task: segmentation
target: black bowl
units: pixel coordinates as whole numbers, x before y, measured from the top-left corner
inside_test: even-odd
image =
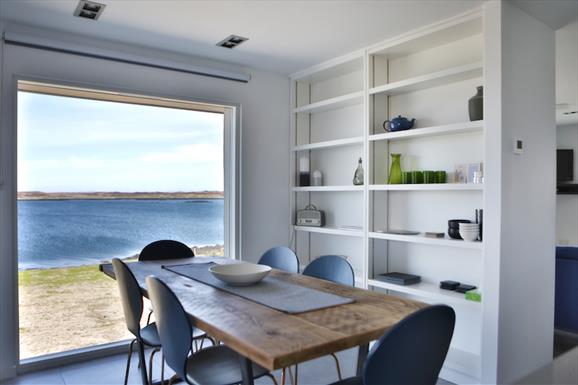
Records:
[[[461,219],[450,219],[452,220],[448,220],[448,228],[450,228],[459,229],[459,223],[473,223],[469,220]]]
[[[459,229],[453,228],[449,228],[448,230],[448,234],[450,238],[455,239],[463,239],[460,234],[459,231]]]

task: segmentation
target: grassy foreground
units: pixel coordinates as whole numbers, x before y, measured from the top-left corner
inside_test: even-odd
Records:
[[[99,271],[97,264],[73,267],[23,270],[19,272],[20,340],[20,357],[26,358],[117,341],[130,338],[130,334],[126,329],[117,286],[115,281]],[[222,246],[195,248],[195,255],[223,256]]]

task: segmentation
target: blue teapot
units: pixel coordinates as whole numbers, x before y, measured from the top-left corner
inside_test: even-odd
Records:
[[[410,120],[400,115],[392,120],[386,120],[383,124],[383,128],[388,132],[395,132],[410,129],[414,126],[415,119]]]

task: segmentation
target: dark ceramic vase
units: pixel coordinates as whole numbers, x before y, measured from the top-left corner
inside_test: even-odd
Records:
[[[471,121],[483,120],[483,86],[479,86],[477,89],[477,93],[473,97],[469,99],[469,116]]]

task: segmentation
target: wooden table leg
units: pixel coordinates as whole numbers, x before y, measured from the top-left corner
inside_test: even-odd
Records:
[[[239,355],[240,359],[240,364],[242,375],[243,382],[241,383],[244,385],[254,385],[254,378],[253,373],[252,364],[251,360],[243,356]]]
[[[362,376],[363,368],[366,359],[368,354],[369,348],[369,343],[365,343],[367,344],[360,345],[358,351],[357,367],[356,374],[358,376]]]

